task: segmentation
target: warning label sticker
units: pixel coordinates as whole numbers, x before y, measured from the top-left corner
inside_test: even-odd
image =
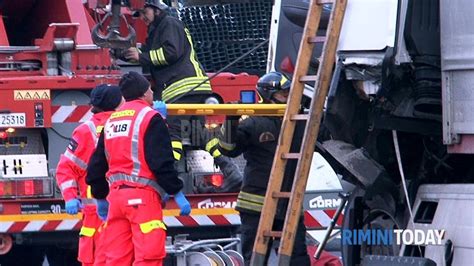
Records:
[[[14,90],[14,101],[31,100],[50,100],[50,90]]]

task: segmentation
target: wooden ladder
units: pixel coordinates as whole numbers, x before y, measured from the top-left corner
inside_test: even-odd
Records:
[[[308,11],[306,22],[297,60],[286,111],[283,120],[277,148],[273,163],[271,174],[264,202],[252,255],[251,265],[263,265],[270,238],[280,238],[278,253],[278,265],[289,265],[294,243],[295,234],[301,213],[303,198],[317,139],[325,102],[332,76],[332,70],[335,63],[336,51],[346,6],[348,0],[335,0],[331,1],[321,0],[311,0]],[[312,56],[314,45],[319,39],[316,34],[320,21],[324,4],[333,4],[325,42],[318,71],[316,76],[307,74]],[[291,192],[282,192],[282,185],[287,159],[298,160]],[[273,224],[279,199],[289,199],[283,231],[272,231]],[[305,131],[301,148],[299,153],[289,153],[297,120],[306,120]],[[308,115],[299,114],[305,83],[309,81],[315,81],[315,88]]]

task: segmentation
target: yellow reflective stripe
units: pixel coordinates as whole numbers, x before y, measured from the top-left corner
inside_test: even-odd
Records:
[[[238,199],[237,202],[236,206],[245,209],[252,210],[257,212],[261,212],[263,207],[263,205],[250,202]]]
[[[172,90],[181,88],[185,86],[192,85],[196,86],[203,82],[205,83],[201,84],[201,86],[205,86],[210,85],[209,81],[205,82],[204,81],[208,78],[204,77],[189,77],[187,78],[186,78],[176,81],[168,86],[167,89],[171,89]]]
[[[155,65],[159,65],[159,62],[157,57],[156,52],[155,50],[150,50],[149,54],[153,64]]]
[[[158,59],[161,65],[166,65],[168,64],[165,57],[163,48],[159,48],[156,52],[158,57]]]
[[[235,149],[236,145],[234,144],[227,143],[221,140],[219,140],[219,146],[224,149],[228,151],[231,151]]]
[[[181,149],[181,150],[183,149],[183,145],[181,141],[172,141],[171,144],[173,149]]]
[[[212,148],[216,146],[217,144],[218,146],[219,140],[218,138],[214,138],[212,139],[211,140],[207,142],[206,147],[205,146],[206,151],[210,152]]]
[[[260,195],[254,194],[249,193],[241,191],[238,196],[238,199],[240,199],[253,202],[258,203],[263,205],[265,197]]]
[[[91,237],[95,234],[96,230],[97,229],[93,228],[82,226],[80,232],[80,236],[84,236]]]
[[[166,227],[164,223],[160,220],[154,220],[144,223],[142,223],[139,225],[142,232],[142,233],[146,234],[151,232],[152,230],[160,228],[161,229],[166,230]]]
[[[181,88],[178,90],[179,89],[173,90],[165,90],[165,92],[163,92],[163,97],[164,101],[171,99],[181,94],[183,94],[187,92],[192,90],[197,84],[196,85],[190,84],[191,85],[186,85],[186,87]],[[211,90],[210,84],[206,86],[202,85],[192,91],[203,91],[210,92]]]
[[[186,27],[185,29],[186,35],[188,39],[190,46],[191,51],[190,54],[190,59],[195,69],[196,75],[199,76],[204,76],[204,74],[200,67],[199,62],[198,64],[197,58],[195,53],[193,44],[190,32],[189,31]]]
[[[173,155],[175,160],[179,161],[181,158],[181,154],[179,152],[173,151]]]
[[[185,93],[191,90],[198,85],[199,85],[200,86],[193,90],[196,91],[206,91],[210,92],[212,91],[211,86],[209,82],[206,82],[200,85],[200,82],[204,81],[204,79],[201,79],[201,81],[195,83],[191,82],[188,83],[186,79],[185,80],[181,80],[185,82],[184,85],[182,81],[179,82],[183,85],[178,86],[174,85],[177,83],[175,83],[171,85],[163,91],[162,99],[166,102],[166,101],[171,99],[177,96],[178,95]]]
[[[92,195],[91,190],[91,186],[88,185],[86,191],[86,198],[93,198]]]
[[[212,155],[214,158],[218,157],[222,155],[220,151],[217,149],[212,153]]]

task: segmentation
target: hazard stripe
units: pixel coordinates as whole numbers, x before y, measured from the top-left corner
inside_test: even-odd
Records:
[[[191,217],[196,221],[199,226],[212,226],[216,224],[206,215],[195,215]]]
[[[25,232],[31,232],[40,231],[47,222],[48,221],[31,221],[33,222],[29,222],[25,228],[22,230]]]
[[[15,223],[13,222],[0,222],[0,232],[4,233],[8,231],[10,227]]]
[[[85,122],[91,119],[93,115],[93,114],[90,110],[90,108],[79,121],[81,123]]]
[[[52,123],[81,123],[86,121],[90,119],[93,115],[91,109],[89,105],[75,105],[71,106],[51,106],[52,118]]]
[[[28,222],[15,222],[8,230],[7,232],[11,233],[18,232],[22,232],[24,228],[28,225]]]
[[[331,219],[323,210],[310,210],[306,212],[309,213],[312,217],[313,218],[318,221],[318,222],[321,226],[326,227],[330,225]]]
[[[55,231],[55,230],[62,221],[58,220],[56,221],[47,221],[45,225],[39,230],[41,231]]]
[[[332,209],[328,209],[323,211],[332,219],[334,216],[337,210]],[[336,220],[336,225],[342,226],[343,222],[343,219],[344,217],[342,213],[339,216],[337,222]]]
[[[181,227],[182,225],[182,224],[176,217],[172,216],[164,216],[163,219],[163,221],[167,227]]]
[[[51,119],[52,119],[52,123],[63,123],[70,115],[76,108],[78,106],[60,106],[56,112],[54,112]]]
[[[198,227],[199,225],[192,217],[188,216],[178,216],[176,217],[184,226],[191,227]]]
[[[233,225],[239,225],[241,224],[241,220],[239,215],[237,214],[227,214],[223,216]]]
[[[59,231],[64,230],[72,230],[76,226],[78,222],[81,222],[78,220],[64,220],[58,225],[59,226],[55,229]]]
[[[232,223],[223,216],[217,215],[211,215],[207,217],[215,224],[221,225],[224,226],[228,225],[232,225]]]
[[[307,228],[318,228],[322,227],[320,223],[313,217],[311,215],[309,212],[305,211],[304,214],[304,223]]]
[[[192,211],[191,215],[215,215],[238,214],[238,211],[234,210],[235,209],[221,208],[216,208],[212,209],[192,209]],[[179,216],[180,209],[167,209],[163,211],[163,216]]]
[[[82,118],[90,109],[90,107],[88,106],[76,106],[76,107],[71,113],[65,120],[64,122],[70,123],[73,122],[79,122]]]
[[[74,220],[76,221],[81,219],[83,215],[77,214],[79,215],[71,215],[63,213],[59,214],[39,214],[17,215],[0,215],[0,221],[5,221],[12,222],[10,221],[18,222],[27,221],[48,220]]]

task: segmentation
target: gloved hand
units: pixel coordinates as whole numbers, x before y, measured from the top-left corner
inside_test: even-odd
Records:
[[[153,104],[153,109],[157,111],[166,119],[167,115],[167,109],[166,104],[162,101],[154,101]]]
[[[72,199],[68,201],[67,201],[65,205],[66,211],[68,214],[73,215],[77,214],[82,207],[82,206],[81,202],[77,199]]]
[[[189,215],[191,211],[191,206],[190,204],[182,192],[181,191],[174,195],[174,199],[180,208],[180,215]]]
[[[109,204],[107,200],[103,199],[97,199],[96,201],[97,209],[97,213],[99,217],[102,221],[106,221],[107,219]]]
[[[207,142],[207,143],[205,147],[205,150],[210,153],[213,157],[214,158],[218,158],[222,156],[222,155],[219,149],[219,140],[218,138],[214,138]]]

